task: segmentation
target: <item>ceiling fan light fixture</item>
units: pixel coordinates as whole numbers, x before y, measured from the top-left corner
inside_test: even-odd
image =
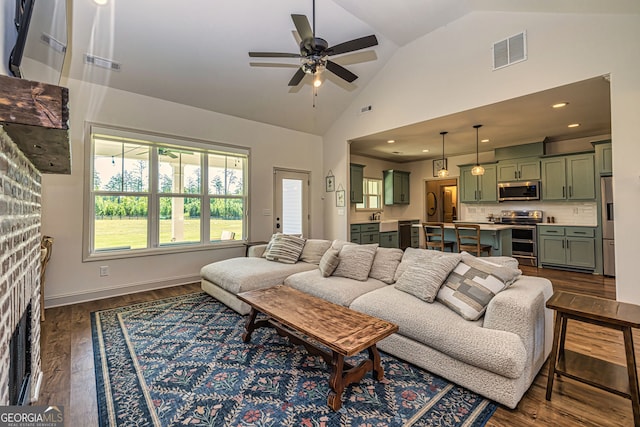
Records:
[[[479,137],[478,139],[479,128],[483,126],[480,124],[478,124],[473,126],[476,130],[476,165],[472,168],[471,173],[475,176],[479,176],[484,175],[485,170],[479,163]]]
[[[316,88],[320,87],[322,84],[322,80],[320,78],[319,74],[316,74],[315,78],[314,79],[313,86]]]

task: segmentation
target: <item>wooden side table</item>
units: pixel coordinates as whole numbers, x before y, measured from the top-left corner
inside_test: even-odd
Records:
[[[553,342],[546,393],[546,399],[551,400],[555,373],[624,397],[631,400],[635,426],[640,426],[640,395],[632,333],[632,328],[640,328],[640,306],[601,298],[556,291],[546,304],[548,308],[556,310]],[[627,366],[615,364],[577,352],[564,349],[568,319],[584,322],[619,330],[623,332]]]

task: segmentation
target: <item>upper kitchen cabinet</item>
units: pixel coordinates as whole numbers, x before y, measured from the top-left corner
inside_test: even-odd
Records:
[[[350,163],[350,203],[363,203],[363,191],[364,169],[365,165]]]
[[[460,201],[464,203],[487,202],[498,202],[497,187],[497,169],[495,164],[483,164],[485,170],[484,174],[479,176],[474,176],[471,172],[473,165],[463,166],[460,167]]]
[[[384,173],[384,201],[385,205],[404,204],[410,204],[410,172],[394,170],[386,170]]]
[[[540,180],[540,160],[537,158],[528,158],[526,159],[521,159],[510,161],[500,161],[497,166],[497,177],[498,182],[520,181]]]
[[[595,200],[595,185],[594,154],[588,153],[575,155],[554,157],[542,159],[541,164],[542,180],[541,184],[542,188],[542,200],[548,201],[561,200]]]
[[[595,154],[596,170],[600,176],[612,176],[612,145],[610,140],[605,141],[600,141],[591,143],[595,146]]]

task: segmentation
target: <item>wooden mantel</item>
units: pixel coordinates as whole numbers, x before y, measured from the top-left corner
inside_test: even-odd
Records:
[[[37,169],[44,173],[71,174],[71,163],[69,133],[68,89],[63,87],[0,75],[0,124],[8,135],[31,161]]]

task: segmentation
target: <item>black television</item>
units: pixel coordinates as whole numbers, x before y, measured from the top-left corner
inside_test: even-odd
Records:
[[[14,22],[17,32],[17,37],[15,45],[10,54],[9,61],[9,71],[16,77],[58,85],[66,51],[67,38],[66,19],[66,0],[16,0]]]

